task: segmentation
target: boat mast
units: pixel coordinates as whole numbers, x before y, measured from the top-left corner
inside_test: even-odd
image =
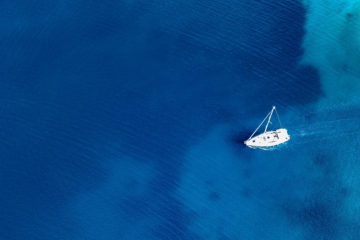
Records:
[[[269,113],[268,114],[265,118],[260,124],[257,128],[249,138],[248,140],[250,140],[252,137],[254,135],[264,122],[264,121],[269,117],[270,113],[271,115],[273,110]],[[271,116],[270,117],[271,119]]]
[[[270,115],[266,126],[265,129],[264,133],[266,133],[267,128],[270,122],[270,120],[272,116],[274,109],[275,111],[275,106],[273,106],[273,108],[271,112],[270,111]]]

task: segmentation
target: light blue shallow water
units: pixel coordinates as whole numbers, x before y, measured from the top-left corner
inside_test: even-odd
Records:
[[[187,2],[135,1],[107,1],[101,4],[84,1],[41,2],[5,1],[0,2],[1,29],[0,48],[1,53],[0,124],[0,239],[356,239],[360,237],[357,185],[360,179],[357,175],[359,106],[348,99],[322,100],[331,95],[332,84],[326,86],[325,65],[321,66],[310,56],[311,28],[305,36],[305,28],[311,19],[302,3],[285,1],[216,1]],[[261,151],[245,148],[243,143],[271,109],[271,105],[276,105],[283,123],[291,136],[291,141],[275,151]],[[306,36],[310,36],[305,47],[308,65],[300,64],[303,54],[302,43]]]

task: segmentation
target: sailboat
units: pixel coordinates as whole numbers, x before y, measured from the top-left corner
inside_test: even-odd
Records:
[[[283,128],[282,128],[281,124],[280,119],[276,110],[275,106],[274,105],[272,109],[270,112],[261,123],[255,131],[249,138],[249,139],[244,142],[248,147],[252,148],[256,148],[267,149],[281,144],[286,142],[290,140],[290,136],[287,132],[287,129]],[[274,111],[276,112],[280,125],[280,129],[278,129],[274,131],[267,131],[267,129]],[[268,120],[264,132],[256,136],[254,136],[257,131],[265,121],[267,118]]]

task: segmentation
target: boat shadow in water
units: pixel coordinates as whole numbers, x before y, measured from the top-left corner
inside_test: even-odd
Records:
[[[246,144],[245,146],[244,141],[248,140],[249,137],[248,136],[252,134],[252,131],[249,129],[247,129],[230,135],[230,141],[232,145],[240,146],[240,147],[245,149],[246,148]]]
[[[246,165],[250,164],[253,158],[253,152],[246,150],[248,149],[244,143],[244,142],[252,132],[249,128],[245,130],[239,131],[232,131],[228,133],[225,140],[227,144],[231,147],[233,153],[236,158],[240,160]]]

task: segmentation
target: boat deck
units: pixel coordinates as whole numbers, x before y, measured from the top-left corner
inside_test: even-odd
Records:
[[[263,133],[248,140],[244,142],[247,146],[254,148],[269,147],[275,146],[286,142],[290,140],[290,136],[288,135],[287,130],[282,128],[275,131],[271,131]]]

